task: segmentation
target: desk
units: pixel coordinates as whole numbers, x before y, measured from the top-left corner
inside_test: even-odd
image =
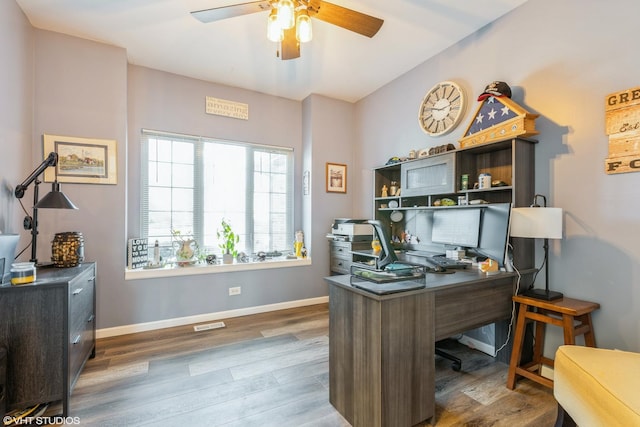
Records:
[[[435,342],[462,332],[510,317],[512,306],[511,299],[515,283],[515,273],[504,273],[488,276],[475,269],[465,269],[452,274],[427,274],[425,288],[417,290],[379,296],[351,286],[349,275],[326,277],[329,287],[329,342],[330,402],[354,427],[411,426],[433,417],[435,413]]]
[[[553,388],[553,380],[541,375],[542,365],[553,367],[554,361],[543,356],[544,337],[546,323],[562,327],[564,332],[564,344],[575,345],[575,336],[583,334],[586,346],[591,347],[596,347],[591,317],[591,312],[599,308],[599,304],[565,297],[557,300],[547,301],[518,295],[513,297],[513,301],[519,305],[519,310],[507,380],[507,388],[514,390],[518,376],[523,376],[548,387]],[[523,365],[520,362],[526,324],[530,321],[536,322],[535,335],[535,341],[532,361]]]

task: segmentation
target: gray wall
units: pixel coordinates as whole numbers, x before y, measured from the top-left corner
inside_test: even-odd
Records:
[[[640,7],[636,0],[619,0],[608,2],[570,0],[566,1],[531,0],[519,8],[397,79],[358,103],[356,112],[358,167],[363,173],[394,155],[406,155],[409,150],[457,142],[477,107],[476,98],[492,80],[502,80],[510,84],[514,93],[513,99],[530,112],[541,114],[536,123],[539,143],[536,148],[536,192],[547,195],[551,205],[564,208],[565,239],[551,244],[550,287],[572,297],[598,302],[603,307],[593,315],[598,346],[640,351],[640,247],[637,243],[640,200],[637,196],[640,173],[609,175],[604,174],[604,161],[608,152],[608,139],[604,132],[604,102],[607,94],[639,86],[640,57],[634,54],[640,33],[636,20]],[[431,86],[442,79],[460,82],[473,100],[461,125],[451,134],[437,138],[427,137],[417,125],[417,112],[421,99]],[[372,192],[370,182],[361,182],[361,197],[355,215],[370,213]],[[549,328],[546,353],[551,353],[562,339],[557,328]],[[537,266],[541,261],[541,242],[537,242]],[[544,274],[537,278],[537,287],[544,286]]]
[[[0,233],[21,233],[24,214],[13,194],[13,189],[26,178],[35,166],[34,162],[42,162],[41,155],[32,155],[31,147],[33,99],[33,30],[20,9],[14,1],[0,2],[0,65],[0,131]],[[29,191],[24,197],[26,208],[31,208],[33,194]],[[28,233],[23,233],[19,247],[23,248],[29,241]]]

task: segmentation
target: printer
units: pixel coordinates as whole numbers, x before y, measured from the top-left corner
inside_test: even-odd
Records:
[[[336,218],[332,224],[331,233],[327,234],[327,238],[334,240],[358,242],[356,241],[371,241],[373,237],[374,231],[373,226],[367,223],[367,219]]]

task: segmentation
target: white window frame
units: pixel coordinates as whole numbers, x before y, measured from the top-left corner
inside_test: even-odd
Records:
[[[207,137],[179,134],[143,129],[141,137],[141,192],[140,233],[143,238],[149,238],[148,194],[149,184],[149,161],[147,145],[150,139],[157,138],[169,139],[173,141],[180,141],[194,144],[194,181],[199,181],[198,177],[202,172],[198,163],[202,158],[198,152],[202,144],[215,143],[241,146],[248,149],[251,154],[256,151],[265,152],[275,152],[281,154],[287,153],[286,204],[286,236],[291,236],[291,239],[286,239],[286,248],[271,248],[284,254],[291,253],[294,231],[294,203],[293,180],[295,175],[293,149],[286,147],[269,146],[260,144],[231,141]],[[204,188],[199,186],[194,182],[193,192],[194,196],[193,211],[193,230],[189,230],[194,236],[196,240],[202,242],[204,237],[203,226],[204,219],[203,196]],[[248,164],[246,168],[247,185],[245,189],[246,193],[247,205],[251,205],[253,200],[253,181],[254,169],[252,164]],[[249,249],[253,242],[253,212],[252,208],[247,208],[244,218],[247,233],[245,239],[251,242]],[[153,242],[149,240],[149,252],[152,253]],[[170,250],[165,243],[165,254]],[[249,154],[246,156],[253,161],[253,155]],[[229,269],[244,269],[233,266]],[[219,224],[215,224],[214,229],[217,229]],[[269,268],[274,268],[270,263]],[[219,251],[216,243],[215,248]]]

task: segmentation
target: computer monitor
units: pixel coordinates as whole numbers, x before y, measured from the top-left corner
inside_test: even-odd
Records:
[[[2,277],[0,283],[4,284],[10,282],[11,271],[11,265],[15,260],[15,253],[19,238],[19,235],[15,234],[0,234],[0,271],[2,271]]]
[[[508,245],[511,203],[497,203],[495,204],[490,204],[483,208],[482,223],[480,229],[480,236],[479,243],[476,249],[471,250],[478,255],[487,257],[497,261],[500,267],[504,267],[504,263],[506,258]]]
[[[450,246],[466,248],[477,248],[479,241],[481,217],[482,208],[450,208],[446,209],[433,211],[433,220],[431,242]]]

